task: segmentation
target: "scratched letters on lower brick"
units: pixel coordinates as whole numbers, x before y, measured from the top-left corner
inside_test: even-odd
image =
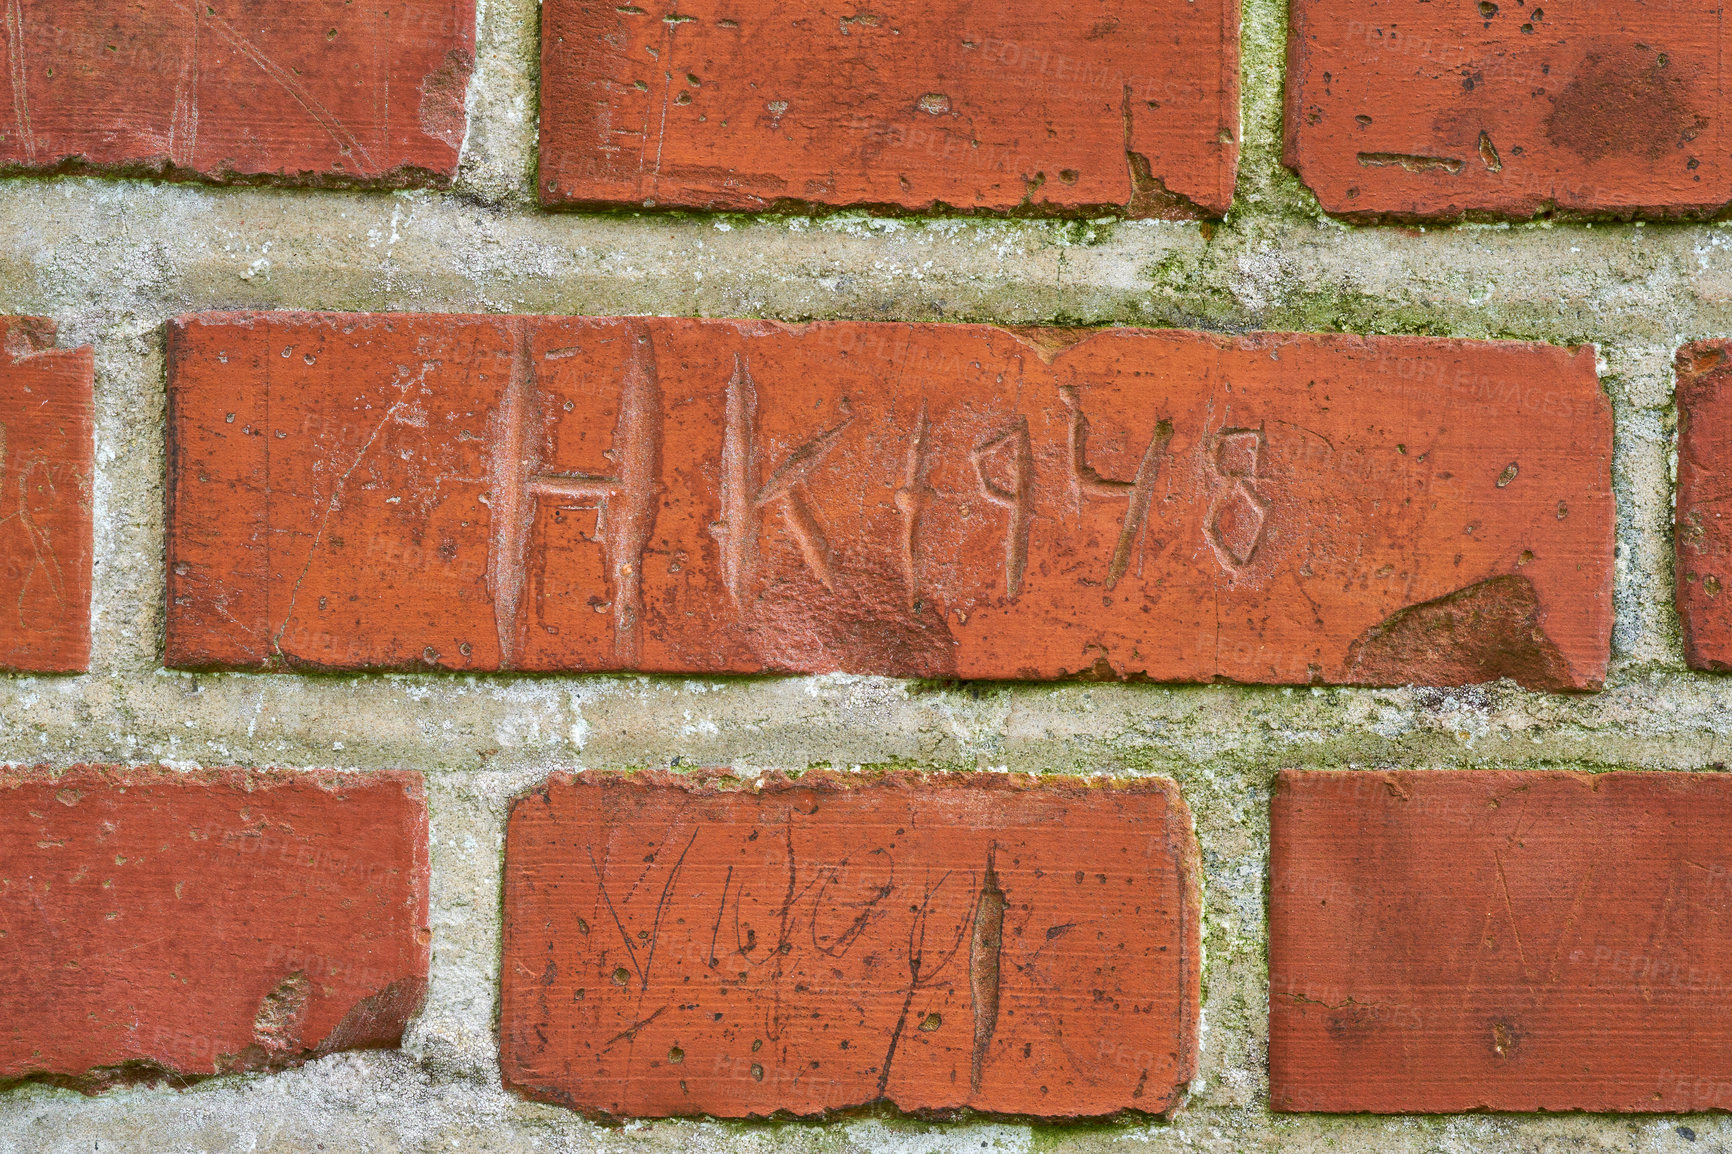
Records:
[[[1111,786],[994,775],[883,779],[871,785],[821,773],[751,791],[710,787],[670,775],[659,780],[560,775],[516,803],[508,826],[500,1049],[506,1083],[525,1093],[597,1114],[617,1116],[818,1114],[886,1099],[907,1111],[977,1110],[1040,1116],[1101,1116],[1129,1109],[1160,1114],[1182,1101],[1196,1067],[1200,933],[1196,854],[1188,813],[1174,785],[1154,779]]]

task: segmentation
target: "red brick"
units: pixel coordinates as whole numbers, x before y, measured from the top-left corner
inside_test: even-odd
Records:
[[[1609,472],[1611,422],[1589,349],[1398,338],[1263,335],[1240,338],[1139,330],[1013,332],[984,326],[209,313],[171,328],[172,482],[168,663],[184,667],[682,672],[828,671],[945,678],[1145,677],[1175,681],[1461,683],[1507,676],[1542,689],[1597,687],[1608,662],[1613,535]]]
[[[561,775],[514,805],[507,830],[501,1050],[506,1085],[532,1096],[608,1116],[817,1114],[886,1099],[906,1111],[976,1110],[1048,1117],[1167,1111],[1181,1100],[1195,1069],[1199,1011],[1199,873],[1190,818],[1175,784],[1157,779],[1108,785],[992,775],[895,776],[863,784],[821,773],[745,791],[668,774],[636,779]]]
[[[1046,214],[1110,211],[1136,216],[1220,217],[1231,202],[1239,149],[1239,0],[1109,0],[1100,4],[890,3],[828,13],[755,0],[692,0],[668,16],[663,8],[548,0],[543,5],[540,188],[547,205],[619,204],[742,210],[852,205]]]
[[[322,183],[410,184],[453,176],[466,127],[465,98],[474,49],[474,0],[301,0],[293,5],[219,0],[8,0],[0,9],[0,169],[33,171],[98,169],[230,180],[276,176]]]
[[[1719,111],[1726,101],[1718,66],[1726,45],[1719,0],[1655,0],[1637,5],[1403,0],[1292,0],[1287,80],[1287,160],[1330,213],[1361,219],[1455,220],[1467,215],[1523,219],[1555,208],[1574,215],[1671,217],[1713,215],[1732,200],[1732,150]]]
[[[1678,485],[1675,506],[1675,568],[1676,598],[1689,666],[1695,669],[1732,671],[1732,569],[1732,521],[1726,514],[1732,496],[1732,387],[1732,342],[1708,341],[1686,346],[1678,352],[1676,402],[1679,419]]]
[[[155,770],[80,766],[58,776],[46,771],[0,772],[0,1079],[41,1078],[91,1089],[139,1075],[195,1076],[284,1066],[336,1050],[395,1046],[424,993],[428,965],[426,812],[419,775]]]
[[[55,349],[56,325],[43,318],[0,317],[0,669],[41,672],[83,672],[89,665],[92,564],[93,398],[94,362],[91,348]]]
[[[1281,774],[1273,804],[1270,917],[1270,1069],[1272,1105],[1279,1111],[1442,1113],[1470,1110],[1695,1111],[1732,1108],[1732,998],[1732,779],[1720,774],[1499,772],[1288,772]]]

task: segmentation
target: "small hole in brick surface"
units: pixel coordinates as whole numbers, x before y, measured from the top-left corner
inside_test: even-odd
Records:
[[[623,967],[619,967],[612,973],[612,979],[615,984],[623,987],[629,979],[629,972]]]
[[[685,1055],[682,1049],[677,1046],[673,1046],[668,1053],[668,1061],[671,1063],[682,1063]]]
[[[757,1081],[762,1081],[764,1075],[764,1071],[762,1065],[754,1063],[751,1068],[752,1077]]]
[[[924,1032],[934,1032],[942,1027],[943,1021],[941,1015],[935,1012],[927,1014],[920,1024],[919,1029]]]

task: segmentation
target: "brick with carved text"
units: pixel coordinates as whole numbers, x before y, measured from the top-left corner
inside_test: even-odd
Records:
[[[98,170],[190,176],[226,181],[275,177],[315,183],[402,185],[445,182],[454,175],[466,128],[466,93],[474,60],[475,0],[303,0],[291,6],[233,0],[5,0],[0,13],[0,169],[13,171]]]
[[[1732,671],[1732,565],[1732,443],[1732,342],[1704,341],[1684,346],[1676,356],[1676,403],[1678,414],[1678,450],[1674,568],[1676,599],[1688,664],[1694,669]]]
[[[136,1076],[198,1076],[281,1067],[338,1050],[395,1046],[424,994],[429,960],[427,825],[421,778],[414,774],[219,770],[186,772],[82,766],[58,774],[48,770],[0,771],[0,1029],[0,1079],[42,1078],[94,1090]]]
[[[1725,101],[1719,66],[1729,38],[1716,0],[1658,0],[1636,5],[1404,0],[1294,0],[1290,11],[1285,156],[1328,212],[1354,219],[1455,220],[1470,216],[1523,219],[1552,211],[1593,216],[1671,218],[1712,216],[1732,201],[1732,144],[1718,110]]]
[[[1272,807],[1270,877],[1270,1094],[1276,1111],[1443,1113],[1473,1110],[1691,1112],[1732,1108],[1732,778],[1716,773],[1487,771],[1285,772],[1279,778]]]
[[[1231,202],[1239,152],[1239,0],[1107,0],[1087,5],[1041,4],[1026,0],[984,6],[953,0],[918,5],[895,0],[854,11],[698,0],[671,7],[591,4],[584,0],[550,0],[542,6],[540,199],[547,205],[621,204],[740,210],[852,205],[1044,214],[1110,212],[1140,217],[1221,217]]]
[[[36,672],[82,672],[89,664],[93,534],[93,350],[55,348],[56,325],[45,318],[0,317],[0,668]]]
[[[869,780],[819,773],[745,789],[703,777],[559,775],[513,804],[506,841],[501,1052],[506,1084],[530,1095],[605,1116],[820,1114],[882,1100],[916,1113],[968,1109],[1048,1117],[1167,1111],[1181,1101],[1195,1070],[1200,1001],[1198,860],[1188,812],[1175,784],[1161,778],[1113,783],[1003,775],[899,775]]]
[[[1610,419],[1589,349],[1400,338],[1268,334],[1237,338],[1152,330],[1020,331],[973,325],[208,313],[172,325],[168,663],[183,667],[754,673],[827,671],[946,678],[1136,677],[1276,683],[1454,684],[1508,677],[1538,688],[1591,689],[1604,678],[1611,617]]]

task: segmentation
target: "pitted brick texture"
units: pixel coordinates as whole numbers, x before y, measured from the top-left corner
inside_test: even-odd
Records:
[[[45,770],[0,772],[0,1026],[0,1079],[39,1078],[93,1088],[134,1077],[194,1076],[279,1067],[345,1048],[395,1046],[422,999],[429,969],[427,813],[419,775],[166,770],[77,767],[58,775]]]
[[[1137,216],[1220,217],[1231,202],[1239,152],[1239,0],[1110,0],[1077,6],[1024,0],[988,5],[949,0],[917,5],[900,0],[865,7],[701,0],[674,8],[551,0],[543,6],[540,198],[548,205],[617,204],[744,210],[799,206],[871,205],[903,209],[1085,214],[1105,210]]]
[[[1732,156],[1724,120],[1720,65],[1728,40],[1720,5],[1712,0],[1666,0],[1581,4],[1515,0],[1293,0],[1288,55],[1286,157],[1327,211],[1354,219],[1457,220],[1466,215],[1522,219],[1553,210],[1589,216],[1699,217],[1717,213],[1732,200]]]

